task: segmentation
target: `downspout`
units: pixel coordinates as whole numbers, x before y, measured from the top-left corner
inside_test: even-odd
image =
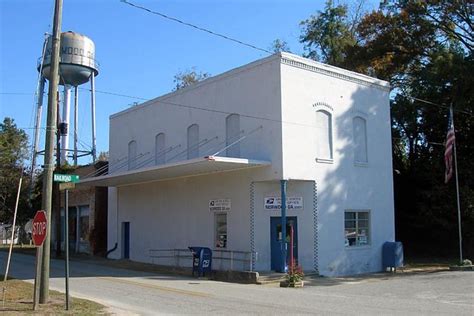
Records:
[[[286,231],[286,210],[287,188],[287,180],[282,180],[280,181],[281,187],[281,232],[282,236],[281,249],[281,265],[280,270],[282,270],[278,272],[286,272],[287,270],[287,264],[286,260],[287,254]]]

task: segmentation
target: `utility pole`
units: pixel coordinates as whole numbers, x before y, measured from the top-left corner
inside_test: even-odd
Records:
[[[45,149],[44,174],[43,187],[42,206],[46,213],[47,223],[46,234],[46,238],[41,249],[41,256],[42,260],[41,271],[41,283],[39,296],[39,300],[41,304],[47,303],[49,299],[49,283],[50,261],[51,224],[52,200],[52,190],[54,165],[54,156],[55,134],[57,131],[57,95],[59,79],[59,64],[60,42],[63,0],[55,0],[53,27],[51,61],[51,66],[49,84],[47,119]]]

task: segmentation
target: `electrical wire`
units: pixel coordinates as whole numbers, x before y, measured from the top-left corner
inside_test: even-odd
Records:
[[[161,17],[190,27],[210,34],[219,37],[251,48],[257,50],[264,52],[271,55],[273,54],[273,52],[239,40],[219,33],[210,30],[184,21],[150,9],[133,3],[127,0],[121,0],[119,1],[130,6],[147,12]]]
[[[418,101],[427,104],[439,107],[439,108],[450,109],[450,107],[445,105],[441,105],[433,102],[421,99],[411,96],[403,94],[401,95],[405,97],[416,101]],[[471,116],[473,116],[473,113],[466,111],[453,109],[454,112],[462,113]]]

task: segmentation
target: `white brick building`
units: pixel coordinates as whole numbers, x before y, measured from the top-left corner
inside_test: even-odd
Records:
[[[381,270],[382,243],[394,240],[394,219],[389,98],[389,87],[387,82],[319,63],[287,53],[280,53],[254,62],[112,115],[110,119],[110,175],[81,181],[86,184],[109,186],[108,249],[118,246],[109,256],[113,258],[128,257],[134,261],[151,262],[149,249],[179,249],[191,246],[205,246],[215,250],[240,251],[252,254],[249,266],[233,264],[232,269],[279,270],[281,266],[281,211],[278,206],[281,193],[281,179],[287,186],[287,220],[295,229],[295,256],[304,270],[315,270],[324,275],[343,275]],[[228,260],[213,263],[216,269],[230,269]],[[171,258],[167,264],[176,264]]]

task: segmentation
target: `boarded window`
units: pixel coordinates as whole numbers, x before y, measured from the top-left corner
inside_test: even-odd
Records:
[[[163,164],[166,162],[165,143],[165,135],[164,133],[160,133],[156,135],[155,140],[155,163],[156,165]]]
[[[367,146],[367,141],[366,120],[363,118],[358,116],[353,119],[353,126],[354,148],[354,159],[356,163],[368,163]]]
[[[226,146],[231,146],[226,149],[226,157],[235,157],[240,158],[240,143],[234,143],[239,139],[240,135],[240,116],[237,114],[232,114],[226,117]]]
[[[131,170],[136,168],[137,162],[137,145],[136,141],[133,140],[129,142],[128,147],[128,170]]]
[[[199,126],[196,124],[192,124],[194,125],[189,126],[187,130],[187,157],[188,159],[197,158],[199,155]]]
[[[330,160],[333,159],[332,132],[332,116],[329,112],[322,110],[318,110],[316,113],[316,157],[322,159],[326,159]]]

